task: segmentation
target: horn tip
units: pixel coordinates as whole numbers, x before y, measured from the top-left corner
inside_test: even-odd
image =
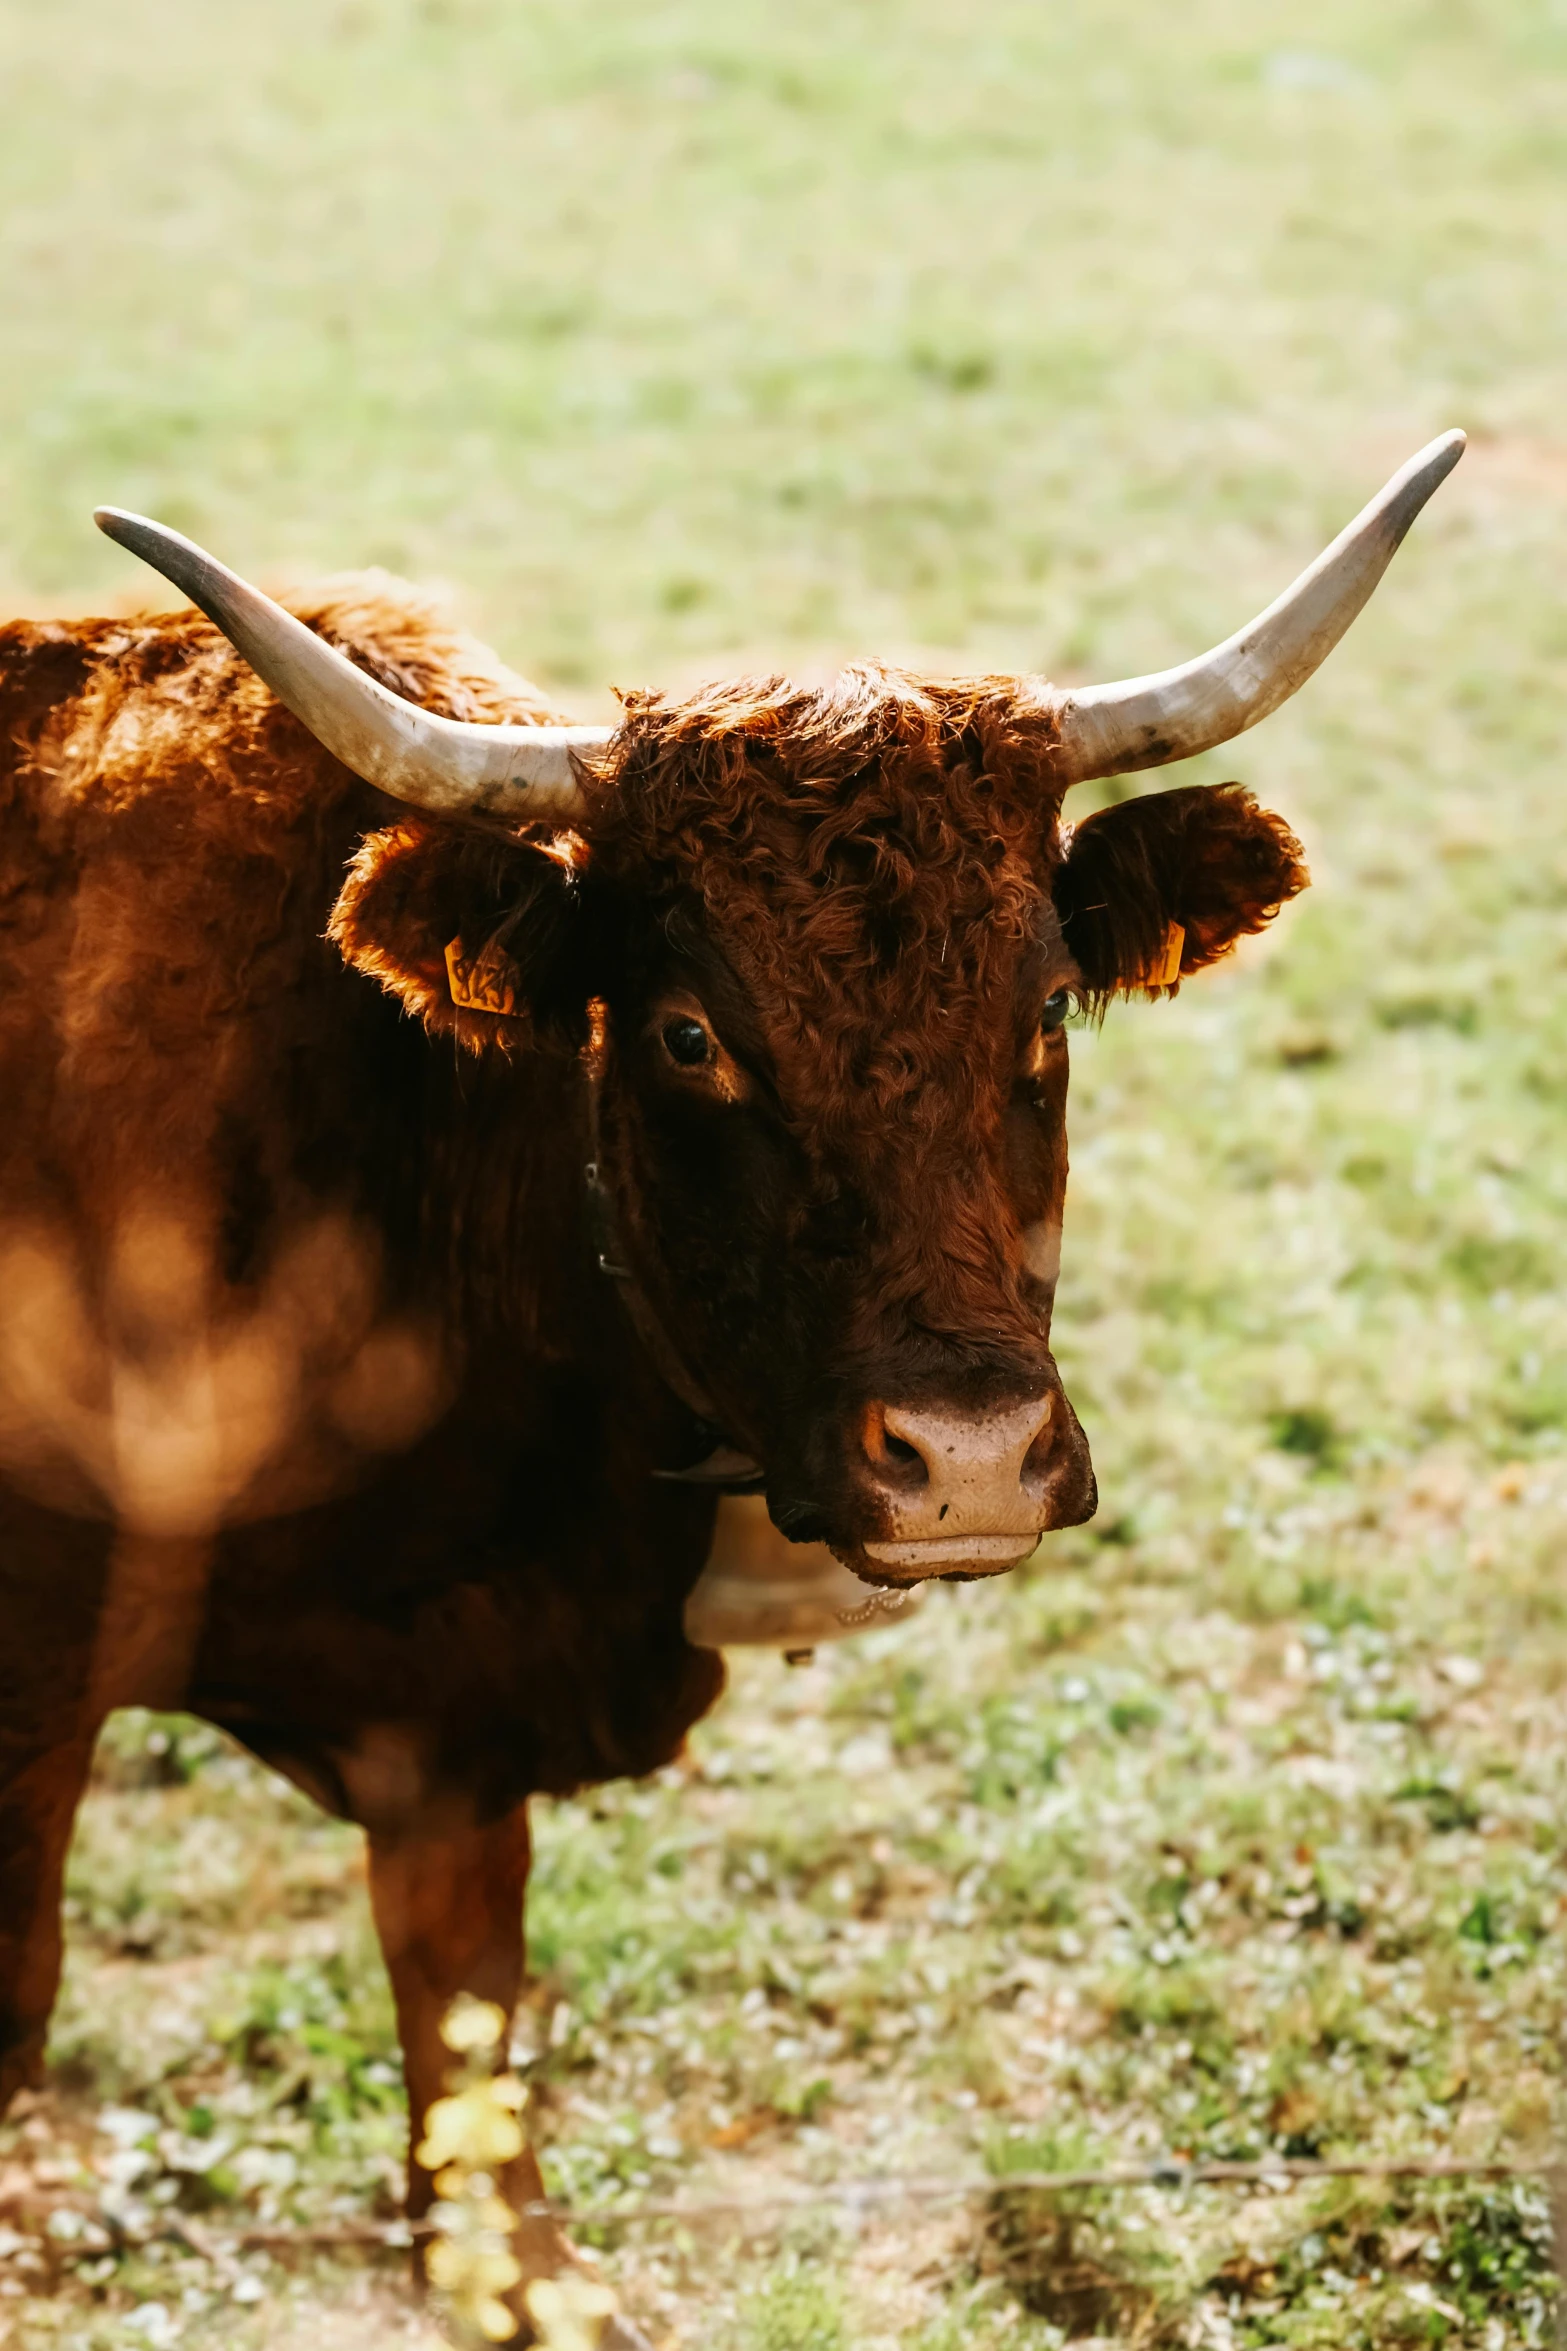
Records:
[[[150,518],[111,504],[94,508],[93,518],[98,529],[111,539],[147,561],[149,545],[166,545],[178,536]]]

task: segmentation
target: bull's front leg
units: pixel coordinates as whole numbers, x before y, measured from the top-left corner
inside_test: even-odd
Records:
[[[72,1723],[73,1735],[52,1746],[9,1746],[0,1733],[0,2115],[21,2088],[37,2086],[42,2078],[45,2041],[62,1965],[61,1899],[64,1870],[75,1814],[90,1770],[94,1740]]]
[[[416,2219],[426,2214],[435,2194],[431,2174],[416,2158],[425,2113],[443,2092],[454,2057],[441,2038],[440,2025],[455,1997],[464,1992],[493,2003],[511,2019],[520,1992],[523,1968],[523,1910],[531,1847],[524,1807],[485,1826],[461,1817],[427,1818],[394,1833],[373,1829],[369,1841],[369,1882],[374,1918],[394,1992],[410,2113],[409,2214]],[[522,2200],[533,2201],[543,2192],[530,2181]]]
[[[443,2092],[453,2060],[439,2029],[452,2001],[463,1992],[498,2005],[510,2023],[521,1988],[524,1961],[523,1914],[530,1850],[526,1809],[521,1807],[498,1821],[482,1825],[462,1814],[438,1812],[396,1831],[373,1829],[368,1842],[372,1909],[395,1995],[411,2124],[408,2209],[412,2219],[424,2216],[435,2196],[433,2179],[417,2157],[425,2112]],[[524,2276],[511,2300],[522,2317],[527,2285],[580,2267],[579,2255],[553,2220],[536,2214],[520,2217],[513,2242]],[[544,2199],[546,2191],[532,2146],[526,2146],[497,2180],[500,2192],[514,2211]],[[650,2351],[644,2336],[626,2321],[616,2317],[601,2337],[601,2351]]]
[[[40,2083],[48,2025],[58,1988],[63,1952],[61,1901],[65,1866],[76,1813],[89,1776],[98,1727],[118,1697],[112,1669],[117,1661],[104,1634],[104,1594],[112,1531],[91,1521],[59,1518],[0,1484],[0,2114],[20,2089]]]

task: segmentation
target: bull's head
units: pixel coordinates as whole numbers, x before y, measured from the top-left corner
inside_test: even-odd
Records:
[[[770,1511],[787,1535],[829,1542],[857,1572],[884,1583],[997,1571],[1095,1507],[1089,1452],[1049,1347],[1066,1169],[1067,1012],[1133,988],[1172,988],[1267,922],[1307,879],[1291,833],[1236,785],[1176,790],[1106,808],[1073,831],[1060,814],[1070,784],[1189,757],[1252,726],[1309,677],[1370,595],[1410,522],[1463,448],[1452,433],[1413,460],[1283,598],[1215,652],[1163,675],[1065,694],[1034,678],[933,681],[862,666],[813,693],[774,679],[723,685],[681,703],[634,695],[617,730],[461,723],[406,703],[188,542],[141,519],[106,512],[103,526],[185,588],[328,749],[364,778],[424,812],[367,840],[334,917],[338,942],[428,1023],[475,1048],[571,1045],[589,1073],[611,1259],[623,1259],[629,1304],[665,1374],[735,1450],[764,1465]]]

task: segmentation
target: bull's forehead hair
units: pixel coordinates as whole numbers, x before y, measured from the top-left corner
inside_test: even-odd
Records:
[[[1006,677],[931,679],[871,662],[848,665],[823,687],[803,688],[780,676],[742,678],[710,685],[679,701],[655,694],[632,694],[603,772],[624,815],[611,829],[654,850],[658,835],[733,815],[741,802],[771,801],[803,817],[818,816],[850,786],[867,813],[882,795],[888,816],[901,810],[902,786],[916,769],[927,790],[936,775],[983,781],[988,798],[1016,801],[1036,818],[1058,809],[1062,792],[1053,765],[1058,740],[1051,702],[1031,684]]]
[[[712,939],[751,993],[790,1096],[807,1124],[862,1115],[867,1100],[923,1096],[927,1116],[954,1087],[970,1106],[1013,1052],[1011,1001],[1020,957],[1034,950],[1060,834],[1049,708],[1009,679],[932,680],[864,664],[811,691],[779,678],[727,682],[680,702],[631,697],[592,826],[596,861],[631,887],[695,903]]]
[[[1051,762],[1058,744],[1050,704],[1011,677],[932,678],[857,662],[823,686],[798,686],[786,677],[729,678],[679,702],[652,693],[627,696],[624,721],[599,773],[605,789],[589,826],[610,865],[680,865],[695,851],[747,849],[760,834],[778,852],[782,819],[809,857],[861,827],[934,849],[948,832],[1021,846],[1025,839],[1049,857],[1063,793]]]

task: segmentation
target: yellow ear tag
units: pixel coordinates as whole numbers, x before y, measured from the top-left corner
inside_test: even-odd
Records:
[[[502,1016],[514,1015],[517,1003],[508,975],[510,968],[507,957],[491,945],[473,960],[465,957],[461,935],[448,942],[444,951],[451,1000],[456,1007]]]
[[[1184,927],[1172,922],[1168,927],[1162,950],[1157,960],[1141,974],[1134,985],[1147,994],[1173,985],[1179,980],[1185,937]]]

